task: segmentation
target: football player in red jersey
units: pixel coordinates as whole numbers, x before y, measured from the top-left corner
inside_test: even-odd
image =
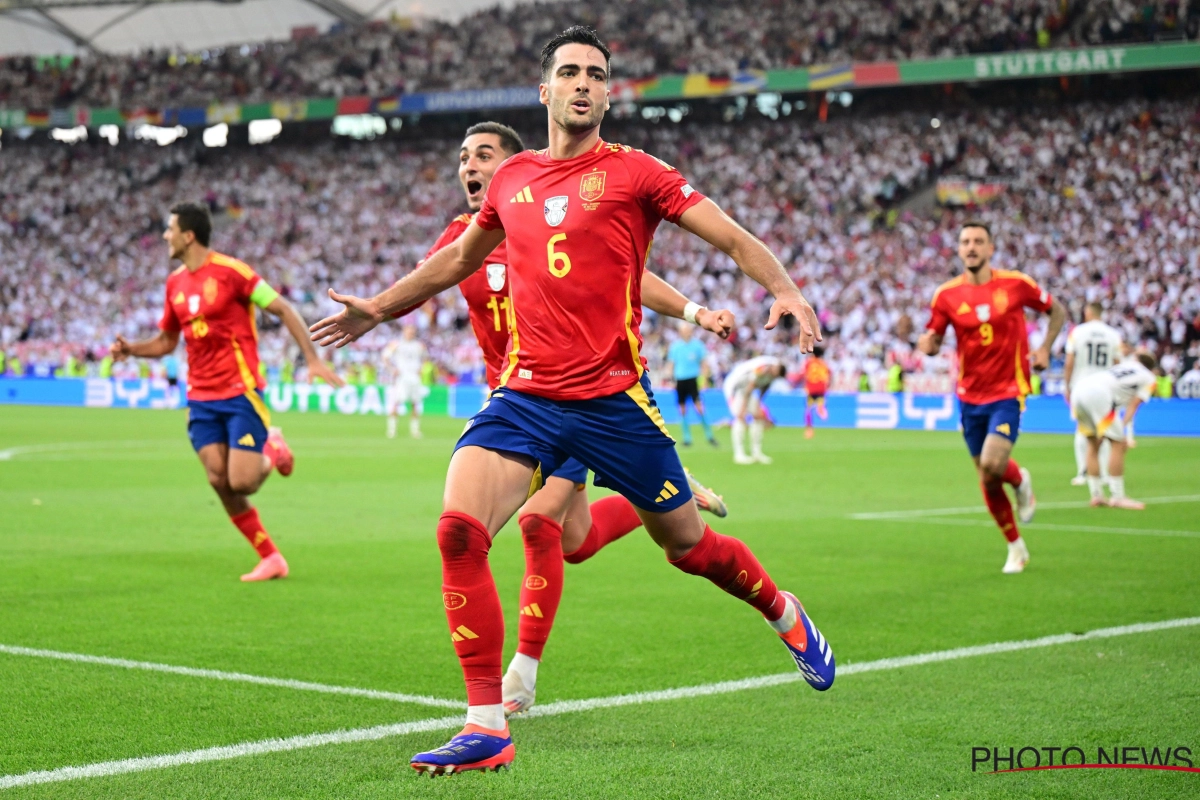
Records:
[[[517,513],[527,561],[519,603],[517,651],[503,680],[503,700],[506,713],[523,713],[535,704],[537,671],[562,596],[564,560],[577,565],[642,525],[634,506],[618,493],[589,504],[586,492],[587,468],[575,459],[567,459]],[[467,304],[471,327],[484,355],[488,388],[498,388],[510,337],[507,252],[503,242],[485,258],[485,266],[458,284]],[[470,211],[479,212],[494,173],[506,159],[526,149],[518,134],[511,127],[489,120],[468,127],[459,154],[459,177]],[[680,313],[689,301],[659,278],[648,271],[643,273],[643,303],[665,314]],[[696,310],[694,323],[724,338],[731,332],[734,320],[731,311],[713,311],[701,307]],[[698,506],[723,518],[726,512],[722,499],[687,472],[687,477]],[[419,264],[460,237],[472,221],[472,214],[461,214],[449,224]],[[404,317],[414,306],[394,315]]]
[[[819,417],[823,420],[828,418],[825,403],[825,396],[828,389],[831,372],[823,357],[824,349],[816,346],[813,353],[806,361],[804,367],[804,375],[807,397],[805,415],[805,437],[810,439],[814,437],[813,418],[814,409]]]
[[[977,468],[987,506],[1008,542],[1008,556],[1002,572],[1010,574],[1023,572],[1030,554],[1014,519],[1012,506],[1003,486],[1007,483],[1015,488],[1020,522],[1031,522],[1036,504],[1030,473],[1010,457],[1018,436],[1020,418],[1029,389],[1030,367],[1041,370],[1049,366],[1050,348],[1061,329],[1066,316],[1064,307],[1022,272],[993,269],[990,262],[995,250],[989,227],[973,220],[960,228],[958,254],[966,269],[963,274],[941,285],[934,294],[930,322],[918,342],[918,350],[932,356],[939,352],[947,326],[954,325],[960,367],[957,388],[964,439]],[[1050,313],[1047,335],[1039,348],[1030,354],[1024,308]]]
[[[557,466],[572,456],[597,474],[596,484],[613,488],[632,502],[648,531],[677,569],[705,578],[759,611],[779,636],[804,679],[817,690],[829,689],[836,674],[832,650],[793,595],[780,590],[744,542],[716,533],[700,519],[677,454],[652,397],[641,351],[642,272],[653,235],[663,218],[676,223],[720,249],[774,296],[766,326],[773,329],[784,314],[797,318],[801,352],[809,352],[821,335],[814,311],[771,251],[692,187],[672,167],[644,153],[599,139],[599,126],[609,105],[609,50],[591,29],[576,25],[553,38],[543,49],[540,95],[548,109],[549,149],[512,156],[494,175],[481,210],[460,238],[389,289],[371,299],[332,294],[346,309],[312,326],[314,341],[343,346],[375,327],[390,313],[437,294],[478,270],[495,247],[506,241],[510,263],[511,340],[500,385],[461,435],[449,468],[438,537],[443,563],[443,601],[468,691],[467,726],[445,747],[415,755],[413,768],[436,774],[509,765],[514,753],[501,699],[503,620],[487,557],[493,536]],[[695,309],[679,308],[678,315],[693,317]]]
[[[184,263],[168,277],[159,335],[133,343],[119,335],[109,349],[115,361],[126,357],[159,358],[173,352],[183,331],[188,359],[188,434],[211,484],[232,521],[260,555],[260,563],[241,580],[256,581],[287,577],[288,565],[268,535],[248,497],[256,492],[274,468],[283,476],[290,475],[295,461],[279,429],[270,427],[270,416],[262,395],[265,383],[260,373],[254,305],[280,317],[301,348],[308,365],[310,378],[320,378],[337,387],[345,383],[320,359],[306,334],[305,323],[296,310],[246,264],[209,248],[212,224],[207,206],[185,202],[172,208],[164,237],[171,257]]]

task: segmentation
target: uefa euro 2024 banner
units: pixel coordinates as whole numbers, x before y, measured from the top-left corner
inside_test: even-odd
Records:
[[[161,409],[180,408],[184,403],[179,387],[170,387],[165,379],[75,379],[0,378],[0,404],[50,405],[85,407]],[[828,420],[816,422],[822,427],[888,430],[959,430],[958,400],[951,394],[874,393],[832,394],[827,397]],[[388,410],[390,387],[380,385],[348,386],[339,389],[323,384],[271,384],[264,395],[272,412],[356,415],[382,415]],[[1200,399],[1153,399],[1138,412],[1135,426],[1140,435],[1200,436]],[[425,401],[425,413],[468,418],[482,406],[487,387],[462,384],[448,387],[434,386]],[[1061,395],[1028,397],[1021,428],[1025,432],[1073,433],[1074,424]],[[777,426],[802,426],[806,399],[801,393],[768,393],[765,404]],[[729,414],[722,391],[708,388],[702,395],[711,422],[727,421]],[[667,423],[680,421],[674,389],[658,389],[654,396]],[[689,420],[695,412],[689,408]]]

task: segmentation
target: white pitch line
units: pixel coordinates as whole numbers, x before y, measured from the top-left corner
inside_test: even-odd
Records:
[[[0,644],[0,653],[12,655],[46,658],[67,661],[173,674],[224,681],[248,683],[297,690],[343,695],[445,708],[464,709],[466,704],[459,701],[420,695],[383,691],[253,675],[242,673],[188,667],[157,663]]]
[[[1194,531],[1167,529],[1133,528],[1054,524],[1048,523],[1026,523],[1021,527],[1037,530],[1051,530],[1077,532],[1143,536],[1151,536],[1185,538],[1200,538],[1200,532]],[[911,517],[904,520],[888,519],[878,520],[885,522],[921,522],[930,524],[995,528],[995,522],[991,520],[963,519],[955,519],[932,517]]]
[[[364,728],[244,743],[165,755],[104,762],[83,766],[0,776],[0,790],[20,786],[108,776],[329,745],[368,741],[414,733],[457,729],[463,724],[461,715]],[[842,676],[1081,642],[1200,625],[1200,616],[1092,630],[1082,634],[1067,633],[1026,640],[1009,641],[857,663],[849,663],[838,668],[838,674]],[[561,701],[535,707],[517,720],[531,718],[723,694],[792,683],[802,680],[798,671],[780,674],[681,688],[589,699]]]
[[[861,512],[847,515],[849,519],[860,520],[887,520],[917,517],[946,516],[987,512],[987,507],[981,506],[871,512]],[[1146,498],[1142,501],[1148,505],[1157,504],[1185,503],[1200,502],[1200,495],[1184,495],[1152,498]],[[1057,501],[1038,503],[1038,508],[1045,510],[1086,508],[1090,506],[1090,501]]]

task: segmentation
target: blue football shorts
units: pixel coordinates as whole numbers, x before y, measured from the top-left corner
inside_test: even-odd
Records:
[[[188,435],[194,449],[198,451],[204,446],[215,443],[226,443],[231,448],[262,452],[267,439],[270,417],[261,392],[255,391],[252,398],[250,393],[222,400],[208,401],[188,400]]]

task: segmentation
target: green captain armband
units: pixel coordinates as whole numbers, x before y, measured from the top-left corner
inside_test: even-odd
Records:
[[[261,308],[265,308],[271,304],[274,300],[280,296],[278,292],[274,289],[264,280],[260,278],[250,295],[250,299],[253,303]]]

